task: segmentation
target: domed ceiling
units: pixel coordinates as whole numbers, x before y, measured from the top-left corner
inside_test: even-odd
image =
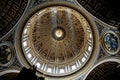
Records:
[[[28,16],[25,16],[23,21],[21,21],[17,30],[16,35],[19,35],[17,36],[16,37],[16,49],[18,50],[18,54],[19,58],[21,55],[23,59],[24,57],[24,62],[26,59],[26,63],[22,62],[24,64],[22,65],[27,65],[31,66],[35,65],[37,67],[37,71],[46,75],[53,76],[63,76],[74,73],[75,72],[79,70],[84,66],[86,65],[90,58],[92,53],[94,44],[93,42],[95,42],[93,39],[94,35],[93,34],[93,28],[91,29],[93,26],[88,18],[78,9],[74,6],[67,4],[57,4],[57,5],[53,3],[54,4],[49,4],[48,6],[44,7],[38,6],[32,9],[31,13],[25,14]],[[23,47],[22,48],[22,49],[19,48]],[[21,58],[19,59],[22,60]]]
[[[93,70],[90,70],[101,60],[111,58],[109,59],[115,58],[115,60],[119,59],[120,46],[119,33],[116,28],[118,28],[120,24],[119,8],[116,6],[112,6],[112,4],[116,4],[108,0],[67,0],[52,0],[46,0],[46,2],[43,0],[30,0],[30,2],[27,0],[4,0],[0,2],[0,48],[1,52],[0,61],[0,69],[9,69],[11,68],[16,69],[16,67],[20,69],[23,67],[29,68],[35,66],[37,71],[36,74],[38,76],[45,75],[47,79],[52,80],[80,80],[84,78],[87,72],[91,71],[86,79],[97,79],[92,75],[100,75],[101,78],[107,78],[105,77],[101,77],[102,74],[106,68],[100,74],[94,74],[104,68],[103,66],[110,66],[111,69],[116,67],[117,63],[106,63],[97,67]],[[103,22],[107,23],[108,25],[104,26]],[[79,7],[76,3],[80,4]],[[87,13],[88,10],[91,14]],[[101,24],[100,20],[103,21]],[[112,26],[109,28],[111,24]],[[8,32],[10,36],[8,36]]]
[[[113,62],[106,62],[104,63],[103,63],[94,68],[89,74],[86,78],[85,80],[119,80],[120,78],[119,79],[120,73],[119,75],[120,71],[120,67],[118,67],[119,65],[119,63]]]
[[[1,38],[13,28],[21,17],[26,8],[28,1],[29,0],[0,0],[0,38]]]
[[[90,53],[92,50],[92,33],[90,29],[90,26],[86,19],[78,12],[70,8],[61,6],[57,6],[53,7],[49,7],[42,10],[41,10],[33,15],[28,21],[25,27],[24,28],[22,38],[22,44],[25,55],[30,63],[31,63],[38,66],[38,70],[40,67],[39,65],[47,65],[45,66],[49,68],[45,71],[55,74],[61,74],[69,72],[68,70],[64,71],[66,66],[74,66],[73,70],[77,68],[76,66],[78,65],[76,63],[79,59],[80,61],[83,57],[83,61],[82,65],[86,62],[89,57],[84,58],[83,50],[84,51],[86,51],[85,47],[89,47],[90,49]],[[87,44],[84,43],[88,41],[89,40],[91,41],[91,45]],[[55,68],[55,72],[51,69],[54,67]],[[58,71],[57,73],[57,67],[60,71],[60,72]],[[78,68],[81,67],[79,64]],[[25,49],[30,48],[27,50]],[[86,30],[89,29],[89,31]],[[29,53],[28,51],[29,49]]]
[[[81,5],[88,11],[96,17],[106,23],[113,26],[118,27],[120,26],[120,8],[119,10],[120,6],[118,1],[110,0],[75,0]]]

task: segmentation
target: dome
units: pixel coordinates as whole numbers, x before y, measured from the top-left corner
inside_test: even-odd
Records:
[[[86,47],[90,47],[89,48],[90,53],[92,50],[92,33],[90,29],[90,26],[86,19],[85,19],[83,15],[82,15],[78,12],[68,7],[60,6],[51,6],[53,7],[48,7],[39,11],[30,17],[24,28],[22,36],[22,45],[24,52],[25,55],[28,60],[32,65],[36,65],[40,71],[42,70],[46,72],[48,72],[55,75],[56,74],[61,74],[65,73],[65,74],[70,72],[73,71],[78,68],[79,69],[89,58],[89,56],[87,57],[83,57],[86,56],[82,53],[86,51]],[[73,66],[71,70],[67,70],[66,67],[69,66]],[[91,41],[90,46],[88,43],[84,44],[89,40]],[[81,60],[82,58],[82,64],[81,62],[78,66],[78,61]],[[44,65],[46,67],[40,67],[40,65]],[[87,30],[88,28],[89,30],[89,31]],[[44,68],[47,67],[47,69]],[[58,68],[58,72],[57,70]]]
[[[89,60],[91,61],[92,60],[91,56],[95,56],[94,52],[95,50],[93,46],[95,46],[98,44],[94,44],[96,38],[93,37],[97,34],[93,35],[94,31],[93,24],[91,23],[90,18],[88,19],[85,14],[81,12],[82,11],[78,9],[74,6],[62,3],[57,4],[53,3],[45,6],[37,6],[32,9],[30,13],[26,14],[24,18],[20,23],[18,27],[16,35],[17,35],[16,40],[16,50],[18,50],[18,57],[21,62],[22,65],[28,67],[32,66],[36,66],[38,74],[44,74],[50,76],[57,76],[55,77],[62,76],[68,76],[77,72],[78,71],[83,69],[88,64]],[[94,61],[91,62],[94,63]]]

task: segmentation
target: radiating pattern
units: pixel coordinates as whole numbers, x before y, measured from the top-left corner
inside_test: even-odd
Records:
[[[76,17],[69,12],[61,10],[56,10],[56,14],[54,11],[52,14],[51,10],[47,12],[46,12],[40,17],[37,20],[34,27],[33,28],[33,32],[32,36],[33,40],[33,44],[37,52],[44,60],[45,58],[49,61],[58,62],[64,63],[63,62],[70,59],[79,54],[80,51],[84,42],[84,35],[85,37],[84,31],[81,25],[78,24],[81,24]],[[56,33],[56,30],[62,31],[64,37],[61,36],[61,38],[56,36],[55,31]],[[54,34],[56,37],[56,38],[53,36]],[[56,60],[57,58],[58,60],[58,61]],[[70,10],[69,8],[68,10]],[[56,18],[56,22],[55,20]]]
[[[28,21],[25,26],[22,35],[22,45],[25,57],[31,65],[36,65],[38,70],[39,71],[44,73],[45,74],[55,76],[66,75],[75,72],[75,71],[80,69],[88,60],[91,54],[93,45],[93,38],[91,29],[89,24],[82,14],[68,7],[60,6],[56,6],[52,7],[48,7],[44,9],[39,11],[32,16]]]

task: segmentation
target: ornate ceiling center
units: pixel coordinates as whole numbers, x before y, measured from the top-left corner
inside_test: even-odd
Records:
[[[33,50],[35,54],[36,52],[35,56],[38,56],[44,60],[48,63],[54,63],[56,65],[60,64],[65,65],[63,64],[70,60],[75,58],[76,56],[80,55],[82,54],[80,54],[84,44],[84,37],[85,35],[84,30],[79,19],[75,16],[74,11],[75,13],[77,12],[73,10],[66,7],[63,7],[60,6],[56,7],[50,7],[43,10],[39,12],[32,17],[31,16],[30,23],[31,25],[28,31],[27,29],[27,32],[31,32],[26,34],[31,37],[28,43],[32,43],[30,45]],[[78,15],[81,19],[82,17],[81,15],[81,17]]]
[[[63,31],[61,29],[57,29],[55,32],[55,36],[58,38],[62,37],[63,35]]]
[[[45,74],[55,76],[61,76],[73,73],[74,72],[81,68],[88,60],[91,54],[93,46],[93,38],[91,29],[89,24],[84,16],[79,12],[78,11],[68,7],[62,6],[51,6],[40,10],[30,17],[24,27],[22,34],[22,47],[25,57],[30,64],[33,65],[37,66],[37,70],[44,73]]]
[[[55,27],[52,32],[52,36],[55,40],[59,41],[64,39],[66,35],[66,30],[65,32],[64,28],[60,27]]]

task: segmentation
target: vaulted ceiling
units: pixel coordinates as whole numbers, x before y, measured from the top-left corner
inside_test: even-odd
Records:
[[[61,80],[75,79],[79,80],[83,79],[88,80],[107,80],[109,76],[113,75],[119,67],[120,57],[120,33],[118,27],[120,30],[120,6],[118,1],[108,0],[52,0],[0,0],[0,73],[5,70],[13,69],[20,70],[24,66],[28,68],[36,64],[39,77],[43,73],[51,80],[55,80],[59,78]],[[17,74],[11,73],[13,74],[7,74],[3,75],[0,79],[4,79],[7,80],[6,77],[12,80]],[[47,3],[50,1],[52,3]]]

